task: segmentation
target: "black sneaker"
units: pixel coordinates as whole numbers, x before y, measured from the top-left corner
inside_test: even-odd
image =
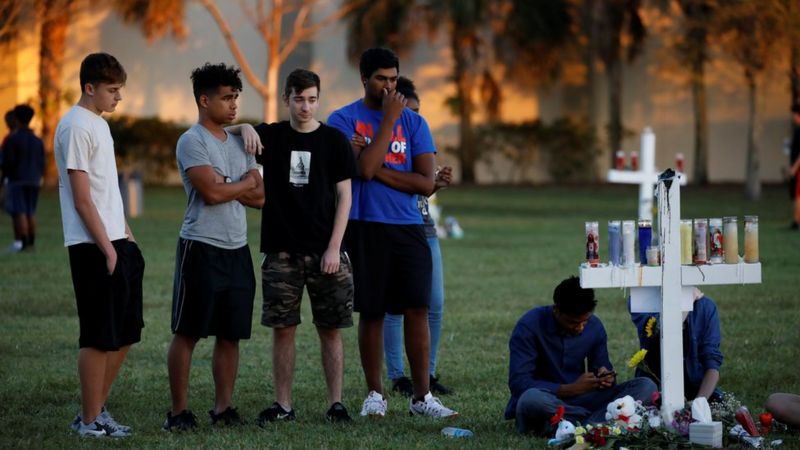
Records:
[[[260,412],[256,423],[263,428],[268,422],[283,421],[292,421],[296,419],[294,410],[286,411],[278,402],[274,402],[272,406]]]
[[[167,413],[167,417],[162,427],[163,430],[168,432],[177,431],[186,431],[191,430],[197,427],[197,417],[189,410],[183,410],[180,414],[173,416],[169,410]]]
[[[244,422],[239,415],[235,408],[229,407],[219,414],[215,414],[213,409],[209,411],[209,415],[211,420],[211,426],[215,425],[221,421],[221,425],[230,426],[244,425]]]
[[[406,376],[403,376],[392,380],[393,384],[392,390],[401,394],[406,397],[412,397],[414,394],[412,381]]]
[[[430,387],[429,388],[432,393],[440,395],[445,395],[452,394],[453,390],[444,386],[440,383],[438,378],[430,374],[429,383]]]
[[[352,420],[347,411],[345,407],[339,402],[335,402],[329,409],[326,414],[327,420],[332,423],[344,423],[351,422]]]

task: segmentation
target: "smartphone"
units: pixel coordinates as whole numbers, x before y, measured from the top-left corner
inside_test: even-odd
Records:
[[[614,376],[616,375],[616,371],[611,371],[596,375],[599,378],[606,378],[610,376]]]

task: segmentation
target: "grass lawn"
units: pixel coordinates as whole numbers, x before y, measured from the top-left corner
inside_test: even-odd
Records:
[[[508,337],[518,318],[532,307],[551,303],[552,290],[561,279],[576,273],[584,252],[583,221],[598,220],[601,224],[601,257],[606,255],[605,222],[609,219],[635,219],[638,187],[588,186],[584,187],[452,188],[438,196],[445,215],[456,216],[466,232],[463,240],[442,240],[446,286],[445,312],[439,366],[441,381],[457,392],[442,401],[462,414],[457,420],[442,422],[407,417],[407,400],[389,394],[389,414],[382,421],[356,418],[366,391],[359,362],[355,328],[346,329],[345,403],[355,420],[351,426],[331,426],[324,421],[326,406],[318,343],[306,301],[303,307],[304,324],[298,330],[294,401],[299,420],[262,429],[253,424],[256,414],[273,402],[269,330],[260,325],[260,286],[257,291],[252,339],[241,344],[241,362],[234,403],[251,424],[238,429],[210,429],[206,412],[214,404],[210,367],[211,341],[198,344],[191,373],[190,404],[202,422],[197,433],[170,435],[159,430],[170,404],[165,354],[170,338],[170,310],[176,239],[186,203],[182,189],[146,188],[145,216],[129,221],[145,256],[145,323],[142,342],[131,349],[107,405],[119,421],[134,427],[135,436],[121,441],[80,439],[67,427],[80,406],[76,363],[78,324],[67,255],[63,244],[57,192],[44,192],[40,202],[36,252],[0,255],[0,429],[0,448],[243,448],[266,447],[323,448],[546,448],[545,440],[518,436],[502,415],[507,399]],[[769,393],[779,391],[800,393],[800,351],[800,297],[800,233],[788,231],[790,205],[783,188],[766,188],[761,202],[744,202],[741,187],[683,188],[681,209],[684,218],[737,215],[741,225],[743,214],[759,214],[763,281],[762,285],[710,286],[703,291],[717,302],[721,317],[725,360],[719,384],[758,414]],[[632,375],[625,362],[639,347],[627,310],[623,290],[598,290],[599,304],[596,312],[608,330],[610,355],[622,381]],[[471,429],[476,435],[472,440],[448,440],[439,434],[446,424]],[[259,212],[249,212],[251,250],[258,261]],[[4,213],[0,219],[0,246],[10,242],[10,220]],[[800,434],[784,434],[784,448],[800,448]]]

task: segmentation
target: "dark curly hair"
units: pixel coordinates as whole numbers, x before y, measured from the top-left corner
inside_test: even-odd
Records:
[[[571,276],[560,283],[555,289],[553,295],[553,300],[559,311],[565,315],[574,317],[583,315],[594,310],[597,304],[595,297],[594,290],[581,288],[579,279],[575,276]]]
[[[375,72],[380,69],[386,69],[395,68],[399,71],[399,59],[395,53],[391,50],[386,48],[371,48],[364,51],[361,56],[359,66],[361,76],[368,79]]]
[[[228,66],[223,63],[213,64],[207,62],[202,66],[192,71],[191,78],[193,85],[193,91],[196,102],[203,95],[211,96],[220,86],[228,86],[238,91],[242,91],[242,81],[240,77],[240,69],[232,66]]]

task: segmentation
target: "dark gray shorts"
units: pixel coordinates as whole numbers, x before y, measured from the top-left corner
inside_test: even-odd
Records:
[[[263,292],[262,325],[278,328],[293,326],[301,324],[300,307],[304,287],[307,287],[310,299],[314,324],[323,328],[344,328],[352,326],[353,296],[354,292],[352,270],[347,253],[340,253],[340,262],[339,271],[334,274],[324,274],[320,269],[321,255],[313,255],[281,252],[266,254],[262,266],[262,286]]]

